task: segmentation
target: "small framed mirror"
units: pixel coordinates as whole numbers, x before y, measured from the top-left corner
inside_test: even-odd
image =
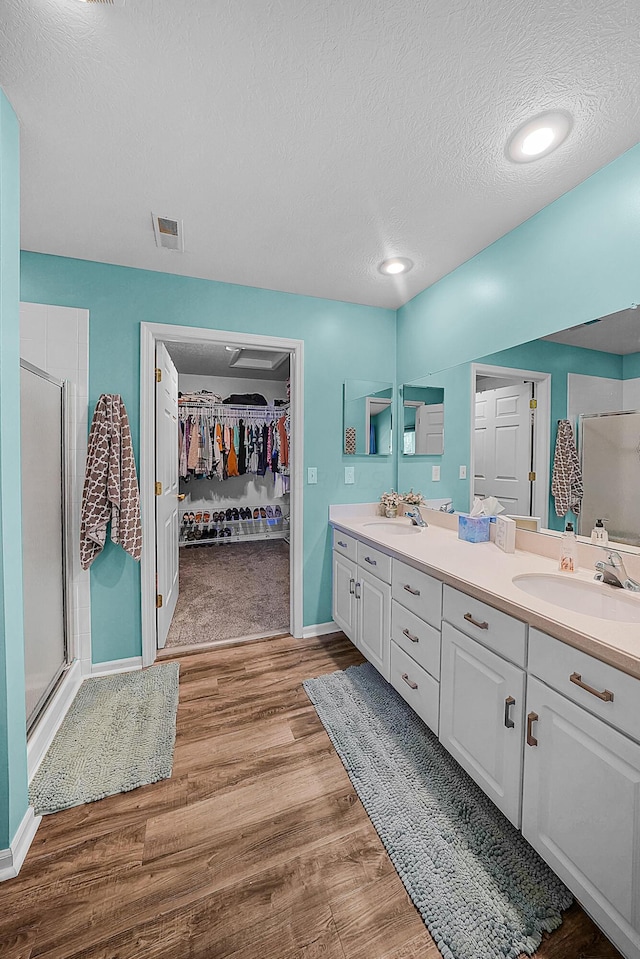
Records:
[[[414,386],[406,383],[402,388],[403,406],[403,447],[402,451],[404,455],[442,455],[444,451],[444,388],[436,387]]]
[[[392,420],[393,384],[382,381],[349,380],[344,383],[343,423],[344,427],[344,453],[350,455],[390,455],[392,451]]]

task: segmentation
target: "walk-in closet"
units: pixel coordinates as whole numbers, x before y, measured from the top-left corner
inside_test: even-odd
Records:
[[[290,630],[290,582],[289,567],[291,434],[290,354],[209,344],[165,344],[177,373],[177,460],[178,598],[166,638],[166,648],[195,646],[284,633]]]

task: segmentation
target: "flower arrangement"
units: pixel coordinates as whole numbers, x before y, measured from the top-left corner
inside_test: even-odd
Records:
[[[398,508],[401,504],[412,505],[420,505],[425,501],[421,493],[414,493],[412,488],[408,493],[402,494],[393,490],[383,493],[380,498],[380,513],[389,517],[397,515]]]

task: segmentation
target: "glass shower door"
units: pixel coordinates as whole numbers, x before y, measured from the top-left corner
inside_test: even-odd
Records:
[[[21,359],[21,437],[22,521],[25,664],[27,729],[33,726],[68,665],[67,652],[65,545],[65,427],[64,384]]]

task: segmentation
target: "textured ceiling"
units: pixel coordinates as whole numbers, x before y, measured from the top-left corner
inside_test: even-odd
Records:
[[[279,382],[285,382],[289,376],[289,356],[274,370],[254,369],[229,366],[233,355],[221,345],[206,341],[201,342],[182,342],[178,343],[168,342],[165,345],[179,373],[215,376],[227,378],[231,377],[249,380],[269,380]],[[264,357],[269,359],[269,353]]]
[[[640,3],[636,0],[395,0],[207,0],[117,0],[114,6],[70,0],[1,0],[0,82],[20,117],[22,132],[22,246],[26,249],[396,308],[640,140]],[[572,136],[557,152],[538,162],[515,166],[503,156],[506,138],[523,121],[548,108],[567,109],[575,118]],[[155,248],[150,211],[184,220],[185,254]],[[381,276],[376,264],[391,254],[407,255],[417,266],[405,278]]]

